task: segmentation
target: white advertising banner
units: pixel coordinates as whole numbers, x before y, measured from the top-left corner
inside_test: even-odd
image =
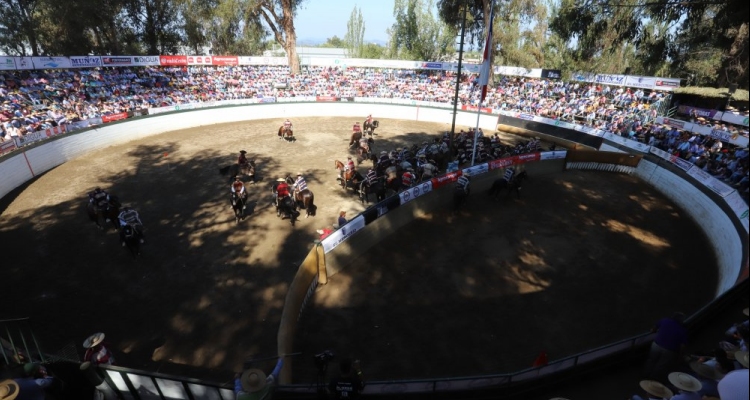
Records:
[[[426,181],[420,183],[413,187],[399,194],[400,200],[400,204],[404,204],[420,196],[432,191],[432,181]]]
[[[688,170],[687,174],[691,176],[697,180],[702,183],[707,187],[721,196],[724,197],[728,196],[732,192],[736,190],[727,185],[714,177],[708,173],[697,167],[693,167]]]
[[[726,111],[728,112],[724,112],[721,118],[722,121],[737,125],[748,127],[749,118],[748,115],[736,114],[730,111]]]
[[[93,68],[102,66],[102,60],[100,56],[71,56],[70,59],[71,66],[74,68]]]
[[[649,152],[661,158],[670,162],[681,169],[687,171],[693,167],[693,164],[683,159],[655,147],[650,147]]]
[[[698,133],[705,136],[709,136],[720,140],[724,142],[731,143],[736,145],[740,147],[748,147],[748,137],[740,136],[738,132],[733,133],[729,132],[719,129],[714,129],[709,126],[697,125],[693,125],[691,130],[695,133]]]
[[[0,70],[16,70],[15,60],[14,57],[8,56],[0,56]]]
[[[32,61],[34,69],[64,69],[71,68],[71,60],[67,57],[30,57]]]
[[[595,74],[594,77],[594,82],[606,85],[611,85],[624,86],[626,81],[626,75],[608,74]]]
[[[680,87],[680,79],[672,78],[636,76],[613,74],[598,74],[581,72],[577,72],[572,74],[572,79],[578,81],[597,83],[609,85],[632,87],[642,88],[655,90],[672,91],[676,88]]]
[[[14,140],[7,140],[9,141],[1,142],[0,145],[0,154],[4,154],[5,153],[13,150],[16,148],[16,144]]]
[[[604,139],[608,140],[627,147],[640,152],[648,153],[650,146],[646,144],[633,140],[620,136],[614,134],[610,132],[606,132],[603,136]]]
[[[365,227],[365,220],[363,215],[359,215],[332,233],[327,237],[321,241],[325,253],[328,253],[340,244]]]
[[[239,56],[238,59],[239,65],[274,65],[279,66],[288,65],[288,61],[286,57],[259,57],[243,56]]]
[[[567,152],[568,151],[550,151],[546,152],[541,152],[540,155],[540,160],[562,159],[566,158]]]
[[[148,55],[146,56],[132,56],[132,62],[134,66],[160,66],[160,57],[157,55]]]
[[[115,67],[120,66],[131,66],[135,65],[133,62],[133,56],[102,56],[102,66],[111,66]]]
[[[749,223],[748,225],[749,217],[749,208],[747,204],[736,190],[723,198],[740,220],[741,223],[746,231],[750,230]]]
[[[14,57],[16,68],[18,70],[30,70],[34,69],[34,67],[32,57]]]
[[[489,167],[488,163],[483,163],[485,164],[476,165],[466,168],[463,169],[463,173],[464,175],[475,176],[483,174],[488,172],[489,171]]]

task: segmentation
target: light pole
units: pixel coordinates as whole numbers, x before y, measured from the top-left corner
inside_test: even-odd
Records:
[[[456,83],[454,99],[454,104],[452,121],[451,132],[451,145],[453,145],[453,139],[455,135],[455,124],[457,113],[458,96],[459,94],[461,79],[462,63],[463,49],[465,33],[466,16],[468,7],[468,4],[464,3],[464,9],[461,27],[461,33],[459,47],[459,56],[458,61]]]

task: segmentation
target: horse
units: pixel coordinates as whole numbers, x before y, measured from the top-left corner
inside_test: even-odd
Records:
[[[518,198],[520,198],[520,190],[521,190],[523,181],[528,178],[527,171],[522,171],[514,175],[510,182],[509,182],[503,178],[500,178],[494,181],[491,187],[488,191],[488,196],[494,196],[494,199],[497,200],[500,194],[503,189],[507,189],[507,193],[506,196],[510,194],[515,189]]]
[[[314,193],[309,189],[305,189],[301,191],[297,191],[293,193],[294,200],[297,208],[300,208],[306,210],[306,218],[311,216],[315,216],[317,206],[314,205]],[[290,186],[294,184],[294,182],[291,176],[286,176],[286,181]]]
[[[277,217],[282,217],[280,218],[288,217],[293,227],[297,217],[300,213],[297,210],[297,205],[294,199],[290,197],[285,197],[282,199],[278,199],[277,195],[277,191],[278,181],[272,185],[272,191],[277,200],[274,202],[276,209]],[[287,179],[291,179],[288,176]]]
[[[355,190],[358,186],[364,179],[360,173],[355,170],[344,171],[344,165],[340,160],[335,160],[335,169],[339,170],[341,175],[339,179],[342,187],[345,191],[349,187],[355,188]]]
[[[292,142],[296,141],[294,134],[292,129],[286,129],[283,125],[279,127],[277,134],[280,140],[282,138],[288,142]]]
[[[386,198],[386,187],[383,181],[384,177],[380,177],[370,185],[368,185],[366,180],[362,181],[359,188],[359,196],[362,204],[369,203],[369,195],[374,192],[376,196],[376,201],[379,202]]]
[[[119,213],[119,208],[121,204],[117,196],[110,195],[109,200],[105,206],[101,208],[90,202],[87,203],[87,212],[90,220],[94,222],[100,230],[104,230],[107,223],[111,223],[115,229],[119,229],[119,223],[118,219]]]
[[[350,138],[349,147],[352,148],[358,148],[359,146],[359,142],[362,137],[362,131],[357,131],[353,132]]]
[[[233,211],[235,215],[235,220],[237,224],[245,218],[244,211],[246,207],[247,202],[245,197],[241,196],[236,193],[232,193],[231,203]]]
[[[131,224],[127,224],[121,227],[121,237],[125,244],[125,247],[130,251],[133,258],[137,258],[140,254],[140,242],[141,236],[138,231]]]
[[[235,176],[246,176],[250,178],[250,183],[256,183],[255,171],[256,173],[256,165],[254,160],[249,160],[247,164],[243,165],[240,165],[236,163],[219,169],[219,173],[224,176],[229,175],[230,182],[233,181]]]
[[[371,137],[374,133],[374,130],[379,127],[379,121],[377,120],[373,120],[372,123],[365,121],[363,127],[364,131],[370,135]]]

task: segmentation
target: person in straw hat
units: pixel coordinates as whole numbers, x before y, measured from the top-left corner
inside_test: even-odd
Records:
[[[115,361],[113,354],[104,344],[105,333],[98,332],[90,336],[84,341],[83,346],[86,350],[83,362],[89,361],[93,365],[105,364],[106,365],[113,365]]]
[[[639,384],[642,389],[648,394],[648,397],[644,397],[637,395],[632,396],[631,400],[658,400],[669,399],[673,397],[673,392],[668,388],[664,385],[659,382],[651,380],[642,380]]]
[[[16,381],[8,379],[0,382],[0,400],[13,400],[17,398],[19,394],[20,390],[18,383]]]
[[[668,375],[668,380],[674,387],[678,389],[678,393],[669,400],[702,400],[702,395],[698,392],[701,390],[702,386],[698,379],[689,374],[681,372],[673,372]]]
[[[236,400],[262,400],[271,399],[273,391],[283,364],[283,358],[280,357],[277,362],[271,374],[267,376],[261,369],[248,369],[235,377],[234,388],[236,396]]]

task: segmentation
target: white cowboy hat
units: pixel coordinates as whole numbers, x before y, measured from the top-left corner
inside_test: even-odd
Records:
[[[639,382],[641,388],[649,394],[663,399],[667,399],[673,397],[673,392],[668,388],[664,385],[659,382],[651,380],[643,380]]]
[[[266,376],[264,372],[258,369],[251,369],[244,371],[240,379],[241,386],[246,392],[251,393],[257,392],[263,389],[266,385]]]
[[[19,386],[14,380],[8,379],[0,382],[0,400],[13,400],[18,396],[19,392]]]
[[[720,372],[715,366],[713,367],[702,362],[696,360],[689,364],[692,370],[701,376],[713,380],[718,381],[722,379],[725,375],[725,373]]]
[[[750,368],[749,365],[749,355],[748,351],[738,351],[734,353],[735,359],[737,361],[746,368]]]
[[[91,348],[103,342],[105,335],[104,333],[99,332],[90,336],[84,340],[83,345],[84,348]]]
[[[297,176],[299,176],[303,175],[301,171],[299,172],[297,172]]]
[[[698,379],[686,373],[678,372],[673,372],[668,375],[668,379],[672,385],[679,389],[683,391],[691,392],[695,392],[699,391],[702,387],[702,385]]]
[[[275,181],[279,182],[283,182],[287,181],[283,178],[277,178],[277,180]]]

